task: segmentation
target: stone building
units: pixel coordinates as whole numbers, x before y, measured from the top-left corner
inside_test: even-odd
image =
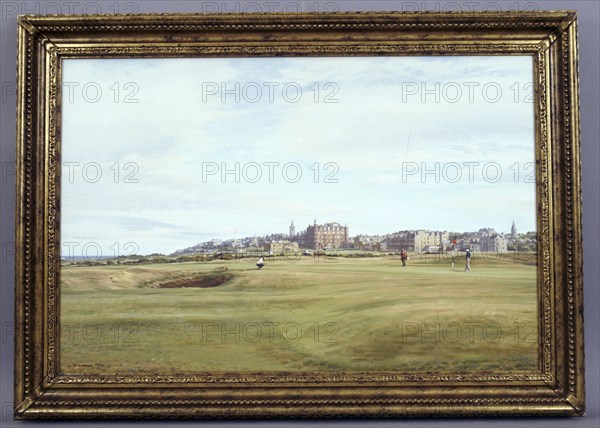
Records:
[[[393,233],[386,236],[386,238],[382,240],[381,245],[381,251],[399,251],[403,249],[410,252],[415,252],[415,231],[401,231],[399,232]]]
[[[469,232],[464,234],[459,247],[463,249],[469,248],[471,251],[480,252],[495,252],[502,253],[507,251],[508,247],[508,241],[506,236],[497,232],[492,228],[483,228],[475,232]]]
[[[498,234],[492,234],[494,235],[483,236],[479,241],[480,251],[487,252],[492,252],[503,253],[507,251],[507,241],[502,235]]]
[[[449,242],[449,233],[444,231],[415,230],[417,231],[401,231],[388,235],[382,242],[382,251],[398,251],[404,249],[410,252],[436,252],[444,249],[445,244]]]
[[[317,250],[325,249],[335,249],[340,248],[345,249],[349,247],[349,234],[347,225],[342,226],[341,224],[335,222],[322,224],[318,225],[315,219],[313,225],[308,225],[303,237],[305,248]]]
[[[273,241],[265,245],[264,249],[271,254],[276,255],[284,255],[297,254],[299,250],[299,246],[297,242],[292,242],[285,240],[279,241]]]
[[[353,240],[352,244],[354,249],[358,250],[371,251],[381,251],[381,244],[384,237],[377,235],[356,235]]]

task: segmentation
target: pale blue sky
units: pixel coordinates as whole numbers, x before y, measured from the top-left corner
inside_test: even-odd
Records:
[[[534,119],[531,101],[532,57],[526,56],[507,57],[411,57],[64,60],[62,160],[69,163],[74,178],[69,180],[67,166],[63,166],[61,235],[63,242],[98,243],[106,256],[112,243],[136,242],[140,253],[169,252],[212,238],[225,238],[286,232],[292,218],[300,231],[316,218],[318,222],[336,221],[349,224],[351,234],[378,234],[417,228],[466,232],[488,226],[507,233],[514,218],[519,231],[535,230],[535,184],[526,180],[534,161]],[[254,161],[261,166],[263,177],[254,184],[228,175],[224,184],[219,174],[202,178],[202,163],[215,163],[220,167],[223,162],[231,169]],[[296,184],[284,179],[281,166],[294,161],[303,173]],[[336,183],[324,183],[327,162],[337,165]],[[271,184],[265,162],[279,162]],[[319,182],[315,184],[312,164],[320,163]],[[233,91],[223,99],[220,93],[212,94],[223,86]],[[138,183],[123,182],[129,172]],[[437,163],[439,171],[422,176],[423,169],[435,170]],[[103,175],[93,182],[99,165]],[[456,180],[457,165],[462,168],[460,179]],[[498,166],[503,176],[494,182]],[[471,178],[466,162],[473,162]],[[245,170],[252,179],[256,169]],[[87,164],[87,177],[81,174]]]

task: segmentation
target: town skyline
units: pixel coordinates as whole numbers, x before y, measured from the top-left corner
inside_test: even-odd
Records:
[[[537,244],[537,231],[518,231],[514,220],[509,231],[499,231],[492,227],[480,227],[470,230],[435,230],[423,228],[413,229],[399,229],[389,232],[376,234],[360,233],[352,234],[348,233],[348,241],[350,245],[332,247],[327,246],[326,250],[358,249],[368,251],[396,251],[403,247],[408,247],[408,251],[436,251],[440,247],[448,247],[452,241],[452,237],[459,237],[456,245],[456,249],[464,249],[465,245],[476,251],[497,251],[502,252],[511,250],[510,245],[518,241],[520,250],[535,248]],[[69,243],[63,250],[61,258],[71,260],[113,258],[119,256],[140,256],[161,255],[178,256],[219,251],[230,252],[254,246],[262,247],[266,244],[274,243],[298,242],[304,244],[296,248],[301,249],[314,247],[314,242],[307,246],[301,240],[295,239],[304,234],[311,226],[342,225],[338,222],[326,222],[318,225],[316,217],[312,223],[308,225],[306,230],[298,230],[293,219],[288,228],[288,232],[276,232],[265,234],[252,234],[245,236],[237,236],[217,237],[202,241],[198,241],[190,246],[180,248],[174,251],[162,251],[118,253],[110,254],[91,255],[87,254],[79,255],[74,251],[73,243]],[[411,239],[417,238],[421,240],[421,247],[415,248],[404,241],[397,242],[390,247],[386,245],[380,248],[379,244],[387,240],[397,240],[399,235],[408,233],[416,234]],[[370,244],[365,246],[357,247],[358,242]],[[504,241],[494,241],[496,236],[501,237]],[[350,229],[348,225],[344,223],[343,227]],[[467,244],[464,239],[470,240]]]
[[[303,241],[305,235],[316,226],[334,229],[346,230],[347,242],[342,244],[338,242],[330,248],[345,249],[356,249],[355,244],[362,238],[367,238],[367,242],[373,238],[380,238],[377,243],[383,242],[401,234],[410,233],[429,235],[429,243],[423,246],[432,246],[443,247],[452,242],[451,236],[465,236],[479,244],[479,239],[491,238],[490,242],[485,243],[485,252],[493,247],[492,251],[506,251],[508,243],[517,240],[521,236],[537,235],[536,231],[519,232],[513,220],[509,232],[498,231],[494,228],[488,227],[480,227],[476,229],[459,231],[423,229],[400,229],[390,232],[379,234],[366,234],[362,233],[352,234],[347,231],[351,228],[346,223],[334,222],[318,223],[316,217],[311,224],[307,225],[306,230],[297,230],[293,218],[287,232],[276,232],[264,235],[251,234],[247,236],[216,238],[198,242],[195,245],[177,250],[170,255],[193,254],[195,249],[206,248],[232,247],[245,248],[244,246],[261,246],[266,243],[285,242],[301,242],[300,248],[320,249],[315,247],[315,238],[309,243]],[[327,238],[320,237],[321,244],[328,245]],[[397,249],[385,247],[384,251]],[[415,250],[418,251],[425,250],[422,246]],[[497,241],[498,238],[505,240],[505,242]],[[495,243],[490,243],[493,239],[497,239]],[[410,250],[415,251],[414,247]],[[465,244],[459,243],[460,246]]]

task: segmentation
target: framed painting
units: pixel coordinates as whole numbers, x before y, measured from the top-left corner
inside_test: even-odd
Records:
[[[576,14],[570,11],[535,12],[223,14],[78,16],[20,16],[18,31],[18,90],[15,416],[21,418],[216,418],[582,415],[584,411],[581,218]]]

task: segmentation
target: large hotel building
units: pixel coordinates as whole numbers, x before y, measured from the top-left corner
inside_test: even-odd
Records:
[[[335,222],[322,224],[317,224],[316,219],[313,224],[308,226],[306,230],[296,235],[293,221],[290,227],[290,240],[298,242],[301,247],[310,249],[319,250],[324,249],[349,248],[349,230],[347,225],[342,226],[341,224]]]

